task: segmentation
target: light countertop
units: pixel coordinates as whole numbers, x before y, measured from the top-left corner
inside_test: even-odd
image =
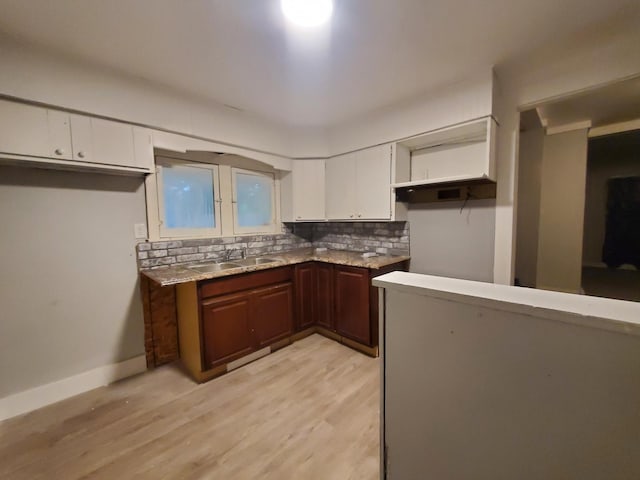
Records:
[[[277,262],[259,265],[245,266],[218,271],[204,273],[188,268],[189,265],[205,264],[214,262],[199,262],[194,264],[170,266],[165,268],[149,269],[144,269],[139,272],[157,283],[164,286],[229,276],[244,273],[313,261],[365,268],[375,270],[408,260],[410,256],[377,256],[364,258],[361,252],[330,250],[317,254],[313,248],[306,248],[291,251],[260,255],[264,257],[277,259]]]

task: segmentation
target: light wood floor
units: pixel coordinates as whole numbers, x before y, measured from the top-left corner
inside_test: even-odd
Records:
[[[313,335],[264,358],[205,384],[197,385],[175,366],[167,366],[0,423],[0,479],[155,479],[218,479],[231,480],[260,479],[377,480],[379,467],[379,361],[317,335]]]

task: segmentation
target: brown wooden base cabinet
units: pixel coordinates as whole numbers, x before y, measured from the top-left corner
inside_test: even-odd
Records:
[[[269,346],[279,347],[290,342],[293,331],[293,267],[284,267],[252,273],[248,273],[226,278],[177,285],[177,300],[180,352],[183,363],[196,380],[203,381],[225,372],[229,363]]]
[[[334,297],[335,331],[341,335],[369,346],[378,346],[373,344],[372,332],[377,324],[378,318],[371,318],[370,309],[370,275],[368,269],[344,266],[335,266],[333,279],[334,285]]]
[[[205,370],[234,360],[250,353],[255,349],[255,342],[252,335],[251,300],[251,295],[246,293],[240,293],[206,299],[201,302],[201,322],[203,350],[203,356],[202,369]]]
[[[295,330],[298,332],[314,326],[317,320],[318,312],[317,290],[318,286],[318,264],[315,262],[308,262],[296,265],[294,278],[295,292]]]
[[[196,380],[204,381],[226,372],[230,362],[244,363],[260,356],[265,348],[276,349],[306,335],[317,332],[374,356],[378,354],[378,289],[371,286],[371,278],[395,270],[406,269],[408,263],[402,262],[377,270],[317,262],[305,262],[294,267],[288,266],[203,281],[180,284],[176,286],[180,356],[184,365]]]
[[[377,355],[378,339],[378,289],[371,286],[371,278],[395,270],[407,270],[408,262],[401,262],[376,270],[371,270],[366,268],[338,265],[316,262],[307,262],[296,266],[295,279],[296,331],[319,327],[318,331],[340,341],[347,339],[346,343],[356,348],[360,345],[367,348],[363,349],[366,353]]]

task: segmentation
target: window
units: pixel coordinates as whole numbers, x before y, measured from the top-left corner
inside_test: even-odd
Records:
[[[158,157],[156,161],[157,167],[157,181],[160,236],[165,238],[203,236],[219,236],[221,232],[218,165],[191,163]]]
[[[193,238],[205,238],[266,233],[277,233],[279,229],[279,211],[277,201],[279,193],[279,182],[276,170],[267,170],[263,163],[241,156],[192,152],[184,153],[172,153],[155,156],[156,171],[145,180],[150,240]]]
[[[275,231],[275,180],[273,174],[232,168],[233,207],[234,223],[234,233],[271,233]]]

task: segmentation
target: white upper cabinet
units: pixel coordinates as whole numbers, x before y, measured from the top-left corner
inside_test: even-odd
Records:
[[[73,155],[73,160],[104,165],[119,166],[149,170],[153,167],[153,148],[149,129],[137,127],[122,123],[99,119],[81,115],[71,115],[71,124]]]
[[[73,160],[95,163],[93,152],[93,140],[91,120],[90,117],[78,115],[71,115],[70,120],[73,131],[72,141],[73,155]]]
[[[495,181],[495,155],[496,121],[491,117],[485,117],[481,119],[445,128],[400,142],[399,144],[410,150],[410,180],[401,182],[395,182],[394,188],[410,188],[416,186],[423,186],[480,180]]]
[[[155,168],[154,160],[154,156],[152,130],[143,127],[133,126],[134,150],[134,157],[135,167],[147,171],[151,171]]]
[[[292,183],[293,221],[320,221],[325,220],[325,160],[298,160],[293,162],[292,175]]]
[[[355,213],[357,219],[391,219],[391,198],[390,194],[391,174],[391,150],[389,145],[374,147],[358,152],[356,163],[356,204]]]
[[[134,173],[138,171],[142,173],[151,172],[154,166],[153,147],[151,133],[149,129],[128,124],[81,115],[70,115],[73,160],[85,164],[92,164],[108,170]]]
[[[395,181],[408,180],[408,154],[399,159],[395,154],[395,146],[389,145],[381,145],[334,157],[328,160],[326,164],[326,194],[327,216],[328,220],[401,220],[405,219],[398,209],[392,194],[391,183]]]
[[[292,171],[283,171],[280,177],[280,213],[282,222],[326,221],[325,206],[325,193],[326,183],[324,159],[308,159],[303,160],[292,160]]]
[[[49,156],[58,159],[68,160],[72,158],[72,147],[70,127],[69,115],[64,112],[53,110],[47,110],[48,125],[49,131]]]
[[[356,200],[357,196],[356,192],[357,184],[356,176],[357,166],[357,157],[358,153],[354,152],[330,158],[326,162],[326,215],[329,220],[356,220]]]
[[[46,157],[71,160],[71,136],[68,115],[63,112],[53,111],[40,107],[12,102],[0,99],[0,152],[6,154],[20,156]]]
[[[114,173],[149,173],[153,167],[153,148],[150,130],[123,123],[13,102],[0,100],[0,157],[24,164],[36,164],[53,168],[65,168],[99,170]]]

